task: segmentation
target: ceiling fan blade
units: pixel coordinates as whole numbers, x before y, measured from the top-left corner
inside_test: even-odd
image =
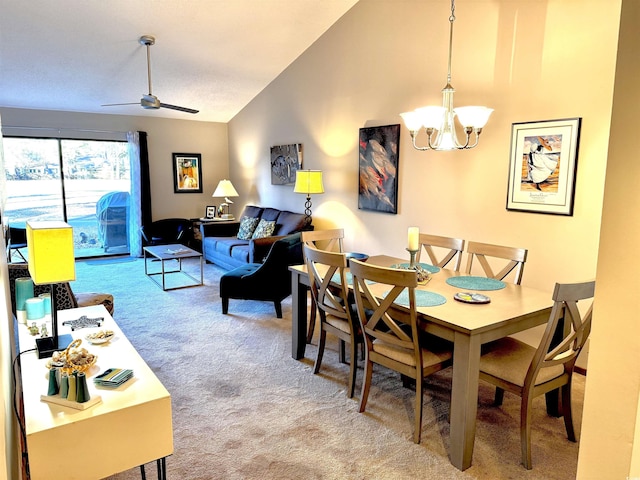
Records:
[[[178,106],[173,105],[164,103],[160,103],[160,107],[165,108],[171,109],[184,112],[187,113],[195,114],[199,112],[199,110]]]
[[[106,104],[100,105],[103,107],[109,106],[113,106],[132,105],[140,105],[140,102],[133,102],[129,103],[120,103]]]

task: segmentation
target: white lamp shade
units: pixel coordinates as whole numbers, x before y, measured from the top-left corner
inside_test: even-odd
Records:
[[[480,106],[467,106],[463,107],[459,107],[454,109],[459,121],[463,127],[483,128],[486,124],[493,110],[491,108]]]
[[[444,119],[445,112],[446,108],[439,106],[429,106],[416,109],[416,112],[421,119],[421,122],[425,128],[441,129]]]
[[[229,180],[224,179],[219,182],[217,187],[211,197],[235,197],[240,196],[232,184]]]
[[[405,112],[400,114],[404,122],[407,129],[414,132],[419,130],[422,126],[422,120],[419,114],[415,110],[410,112]]]
[[[322,176],[322,171],[316,170],[298,170],[296,173],[296,180],[294,188],[294,193],[313,194],[317,194],[324,193],[324,190]]]
[[[35,285],[39,285],[73,281],[75,277],[75,264],[73,234],[73,229],[69,224],[59,221],[43,221],[39,222],[27,222],[28,269]]]

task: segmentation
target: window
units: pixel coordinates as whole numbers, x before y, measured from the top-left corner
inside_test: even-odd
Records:
[[[16,227],[24,227],[27,220],[64,220],[74,228],[75,253],[77,258],[120,253],[128,253],[128,202],[130,190],[130,165],[126,142],[116,141],[13,137],[3,137],[7,200],[4,211],[6,224]]]

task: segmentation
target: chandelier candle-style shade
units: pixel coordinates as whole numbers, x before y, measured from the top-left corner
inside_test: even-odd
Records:
[[[227,197],[236,197],[240,196],[230,181],[231,180],[224,179],[219,182],[217,187],[211,197],[225,197],[225,202],[219,205],[223,212],[226,208],[226,213],[221,214],[221,218],[225,220],[234,220],[234,216],[229,213],[229,204],[233,202]]]
[[[298,170],[296,173],[296,179],[293,192],[307,195],[305,205],[305,220],[307,225],[311,225],[311,194],[320,194],[324,193],[323,181],[322,176],[322,171],[318,170]]]
[[[51,325],[52,336],[36,339],[38,358],[52,357],[53,352],[66,349],[73,340],[70,334],[58,336],[57,311],[55,303],[55,283],[75,281],[75,262],[73,236],[73,229],[69,224],[59,221],[50,221],[32,222],[28,221],[27,226],[28,269],[35,285],[44,285],[49,284],[51,289]]]
[[[449,47],[447,83],[442,91],[443,99],[443,106],[430,106],[419,108],[413,111],[400,114],[411,135],[414,148],[418,150],[437,150],[442,151],[458,149],[470,149],[476,146],[483,128],[486,124],[493,109],[482,106],[469,106],[453,108],[453,95],[455,90],[451,85],[451,69],[453,26],[455,19],[455,1],[451,0]],[[455,115],[464,128],[466,138],[462,144],[457,137],[454,120]],[[421,128],[424,128],[427,135],[427,146],[417,146],[416,138]],[[475,141],[471,143],[472,133]],[[433,138],[437,130],[437,135]]]

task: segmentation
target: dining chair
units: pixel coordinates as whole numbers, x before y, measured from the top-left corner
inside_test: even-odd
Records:
[[[328,229],[324,230],[302,231],[302,243],[327,251],[332,251],[343,252],[343,247],[344,229]],[[317,310],[313,296],[311,299],[311,308],[307,333],[306,343],[310,344],[315,330]]]
[[[13,258],[13,254],[16,253],[20,258],[22,262],[26,263],[27,259],[21,251],[22,248],[27,249],[27,241],[26,228],[14,227],[8,226],[5,233],[7,240],[7,244],[6,248],[7,252],[7,262],[12,264]]]
[[[360,413],[365,411],[372,380],[373,364],[378,364],[398,372],[403,375],[415,380],[414,443],[420,443],[421,433],[424,378],[451,365],[453,356],[451,343],[433,337],[420,334],[417,321],[416,300],[417,274],[412,270],[388,268],[365,264],[352,259],[350,268],[359,321],[363,332],[365,344],[365,369],[359,408]],[[408,295],[409,308],[400,308],[394,303],[405,290]],[[388,288],[381,299],[370,290],[375,283],[377,295]]]
[[[467,245],[468,258],[465,273],[471,274],[474,257],[478,261],[484,273],[487,277],[499,280],[504,280],[513,271],[514,283],[519,285],[521,283],[528,250],[523,248],[518,248],[495,245],[469,241]],[[499,271],[495,272],[487,258],[496,258],[508,261]]]
[[[505,390],[521,397],[521,419],[520,417],[522,462],[526,469],[532,469],[531,450],[531,418],[532,402],[535,397],[557,389],[561,388],[561,407],[568,438],[571,442],[576,442],[571,409],[571,384],[575,363],[590,333],[595,282],[591,281],[583,283],[556,284],[553,295],[554,304],[544,333],[538,346],[534,347],[511,337],[502,338],[486,345],[486,353],[480,359],[480,379],[496,386],[495,405],[501,405]],[[589,305],[578,309],[578,301],[591,300]]]
[[[454,270],[459,271],[461,266],[462,258],[462,253],[464,249],[465,240],[461,239],[421,233],[419,236],[419,243],[420,247],[416,256],[416,261],[420,262],[421,253],[424,248],[429,257],[431,265],[443,268],[447,266],[451,261],[455,260],[454,265]],[[438,253],[443,256],[438,260]],[[443,252],[442,249],[448,249],[448,252]],[[433,249],[437,246],[438,250]]]
[[[350,344],[350,371],[347,392],[349,398],[353,397],[356,379],[357,363],[357,346],[363,342],[360,327],[355,312],[352,310],[346,274],[347,261],[345,253],[331,252],[317,249],[304,243],[303,250],[310,282],[311,292],[319,313],[320,321],[320,335],[313,373],[317,374],[320,370],[326,343],[326,334],[330,333],[340,339],[339,354],[340,362],[345,363],[345,344]]]

